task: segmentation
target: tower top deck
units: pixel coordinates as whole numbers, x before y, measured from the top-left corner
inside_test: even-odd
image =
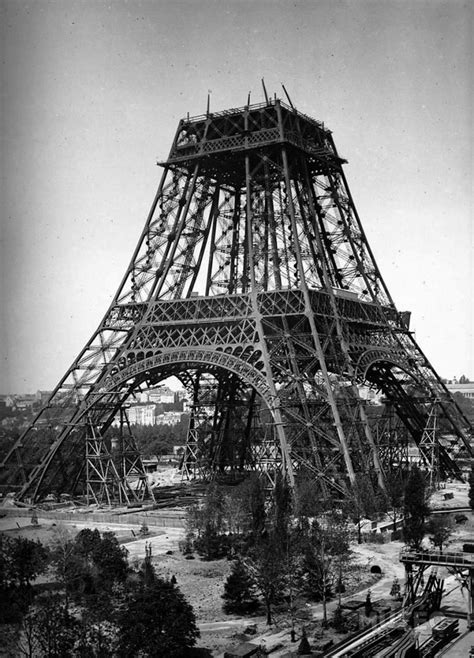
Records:
[[[266,102],[251,104],[235,108],[231,108],[217,112],[210,112],[191,117],[187,116],[183,121],[192,123],[202,121],[211,118],[227,117],[237,115],[241,115],[246,112],[253,113],[253,112],[270,111],[278,106],[282,107],[282,110],[298,116],[303,119],[311,123],[316,127],[322,130],[328,130],[325,126],[323,122],[317,120],[299,111],[295,108],[290,106],[280,99],[276,98]]]
[[[296,110],[277,98],[266,103],[248,105],[243,107],[181,119],[166,163],[160,163],[170,166],[174,165],[192,169],[198,160],[205,173],[226,182],[241,183],[244,177],[243,154],[257,150],[265,150],[271,159],[272,152],[279,149],[284,145],[305,155],[311,168],[338,168],[345,161],[338,156],[330,131],[320,122]]]

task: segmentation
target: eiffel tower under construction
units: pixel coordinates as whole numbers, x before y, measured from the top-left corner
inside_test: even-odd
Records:
[[[332,133],[323,123],[297,111],[290,101],[266,97],[266,102],[217,112],[181,119],[175,135],[146,223],[118,291],[100,324],[29,427],[3,459],[1,483],[20,500],[41,501],[51,490],[84,496],[100,504],[128,503],[152,496],[127,416],[127,400],[138,391],[152,388],[171,376],[177,377],[188,391],[192,409],[182,465],[183,477],[207,481],[240,479],[253,470],[261,472],[270,489],[281,472],[293,487],[299,478],[311,479],[324,497],[343,498],[364,477],[376,488],[384,489],[388,472],[406,462],[406,444],[420,447],[420,457],[433,477],[461,477],[457,455],[471,456],[469,423],[409,331],[409,313],[399,313],[376,264],[351,195]],[[361,394],[369,389],[383,394],[383,412],[374,418],[373,408]],[[120,424],[119,437],[109,438],[113,419]],[[436,437],[450,435],[450,448]]]

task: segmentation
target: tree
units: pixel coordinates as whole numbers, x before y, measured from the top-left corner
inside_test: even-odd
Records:
[[[195,643],[200,634],[196,624],[195,616],[192,608],[183,595],[178,587],[173,585],[169,582],[157,577],[155,581],[149,587],[143,587],[132,593],[119,616],[119,647],[116,655],[130,658],[137,656],[165,656],[169,658],[181,658]]]
[[[404,495],[404,516],[403,535],[405,543],[419,551],[425,534],[425,523],[426,519],[429,514],[429,509],[427,503],[426,484],[423,476],[418,467],[414,466],[411,470],[406,485]]]
[[[224,593],[222,597],[224,600],[223,609],[228,614],[247,614],[255,610],[258,605],[258,600],[256,594],[256,587],[254,579],[252,578],[241,559],[237,559],[232,566],[231,572],[227,578],[224,587]]]
[[[128,553],[126,548],[120,546],[116,536],[111,532],[104,532],[100,542],[95,547],[92,553],[92,560],[97,569],[99,581],[101,587],[110,588],[113,583],[118,582],[124,582],[127,576],[129,569],[127,557]]]
[[[265,527],[266,517],[265,492],[262,480],[262,477],[256,473],[249,477],[248,484],[249,493],[248,498],[250,510],[251,522],[251,529],[252,535],[255,541],[263,532]]]
[[[361,522],[363,518],[373,519],[379,517],[385,511],[386,505],[386,498],[372,483],[369,476],[358,472],[355,484],[352,490],[352,494],[348,499],[346,506],[346,512],[352,519],[357,527],[357,536],[359,545],[362,541],[361,532]]]
[[[107,599],[116,583],[123,583],[128,575],[129,569],[126,549],[120,546],[116,537],[112,532],[104,532],[102,536],[98,530],[83,529],[74,540],[66,529],[58,526],[52,550],[52,558],[58,578],[64,588],[67,608],[71,594],[78,601],[88,597],[87,605],[93,605],[101,601],[103,605],[107,605]]]
[[[326,626],[328,622],[327,615],[327,601],[332,592],[335,583],[342,582],[342,574],[349,561],[350,556],[349,543],[349,532],[343,516],[337,513],[328,513],[318,521],[313,521],[303,545],[303,559],[302,568],[306,578],[306,586],[312,598],[322,601],[323,607],[323,625]]]
[[[5,629],[2,633],[2,644],[7,656],[21,656],[27,658],[34,658],[41,655],[41,649],[36,636],[36,625],[31,614],[25,614],[19,623],[11,626],[9,631]]]
[[[284,592],[286,581],[286,557],[282,549],[280,542],[276,540],[274,534],[268,531],[265,535],[260,537],[258,542],[252,547],[247,556],[243,559],[245,567],[250,574],[256,585],[264,601],[266,610],[267,621],[267,625],[272,625],[272,607],[282,596]]]
[[[75,546],[78,552],[83,555],[87,559],[92,559],[93,554],[94,552],[100,544],[101,540],[101,536],[98,529],[83,528],[75,537]]]
[[[248,492],[247,487],[241,485],[232,488],[224,497],[224,519],[229,532],[233,536],[239,536],[247,531],[249,526],[249,513]]]
[[[327,507],[325,503],[321,490],[315,484],[314,477],[308,476],[297,479],[295,493],[295,514],[298,519],[305,518],[314,518],[327,511]]]
[[[447,544],[453,530],[451,521],[448,517],[438,516],[433,516],[426,525],[426,529],[429,535],[430,542],[439,549],[441,555],[443,547],[446,543]]]
[[[300,549],[301,527],[308,518],[304,517],[299,525],[293,525],[293,508],[295,502],[287,478],[278,473],[273,494],[273,504],[271,509],[270,520],[275,544],[279,543],[279,552],[284,556],[286,591],[288,598],[292,629],[294,629],[295,617],[294,598],[295,582],[298,578],[298,567],[300,555]]]
[[[73,618],[65,607],[62,597],[56,594],[49,594],[38,597],[33,608],[28,614],[23,621],[24,642],[28,650],[32,650],[31,656],[43,655],[52,658],[61,658],[72,655],[73,648],[81,633],[79,622]]]
[[[266,511],[265,496],[262,480],[258,475],[254,475],[245,483],[248,489],[249,515],[251,519],[251,531],[250,540],[243,549],[244,554],[243,567],[254,583],[265,603],[268,625],[272,624],[272,606],[281,599],[289,585],[290,601],[292,600],[292,586],[291,579],[295,570],[293,566],[293,553],[290,540],[291,528],[292,496],[287,482],[284,477],[278,476],[273,494],[272,502],[268,516]]]
[[[69,604],[69,595],[74,589],[82,571],[80,566],[81,561],[74,548],[74,542],[68,529],[64,526],[60,524],[54,528],[54,536],[51,545],[51,560],[57,577],[64,589],[65,597],[65,606],[67,611]]]
[[[136,440],[139,451],[145,457],[153,457],[157,455],[167,454],[171,454],[174,445],[184,445],[186,441],[187,431],[189,423],[189,416],[183,413],[180,420],[176,425],[162,424],[151,426],[145,426],[135,425],[133,434]],[[176,410],[182,410],[182,402],[178,405],[168,404],[156,406],[163,407],[161,411]],[[108,436],[112,436],[117,430],[110,428]]]
[[[395,577],[392,583],[391,589],[390,592],[390,596],[394,598],[396,600],[400,600],[401,598],[401,587],[399,581],[397,577]]]
[[[1,548],[2,560],[6,560],[6,571],[4,575],[10,583],[19,587],[29,587],[32,581],[46,569],[48,557],[47,549],[38,541],[33,541],[23,537],[11,538],[1,537]]]
[[[228,545],[228,539],[226,534],[225,513],[225,502],[222,490],[217,484],[210,484],[207,489],[202,504],[193,506],[188,509],[186,521],[187,529],[187,537],[190,542],[194,538],[193,544],[196,551],[206,559],[209,560],[216,559],[224,555]],[[197,538],[193,537],[197,532]]]
[[[403,512],[403,501],[405,484],[402,475],[396,472],[392,472],[387,475],[385,485],[386,483],[386,497],[388,510],[388,514],[393,522],[393,530],[397,531],[397,522],[401,519]]]
[[[31,582],[47,568],[48,560],[48,550],[37,541],[33,541],[23,537],[13,538],[0,534],[0,599],[3,603],[0,607],[0,623],[11,623],[20,621],[23,615],[27,610],[32,600]]]
[[[81,634],[74,644],[74,656],[80,656],[80,658],[113,658],[117,655],[118,647],[118,627],[110,621],[106,620],[92,621],[83,625],[81,629]]]
[[[287,479],[280,474],[277,475],[273,497],[272,524],[274,528],[276,538],[283,542],[285,549],[289,538],[289,532],[292,510],[292,497],[290,488]]]

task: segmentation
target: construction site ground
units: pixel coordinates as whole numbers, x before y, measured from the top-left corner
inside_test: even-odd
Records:
[[[167,510],[160,513],[141,511],[122,515],[124,523],[116,523],[117,514],[106,511],[84,510],[72,520],[69,508],[47,512],[42,515],[39,509],[38,525],[31,524],[31,510],[0,507],[0,531],[13,536],[20,535],[39,540],[46,544],[52,541],[59,528],[63,528],[74,534],[86,527],[94,527],[101,531],[113,531],[127,550],[131,566],[137,566],[144,560],[146,544],[151,547],[153,562],[158,574],[164,577],[175,575],[179,586],[195,612],[201,635],[197,645],[211,651],[213,656],[220,657],[230,647],[248,642],[264,646],[276,658],[295,652],[304,627],[311,645],[315,648],[332,639],[336,643],[344,638],[330,629],[321,631],[322,605],[300,600],[293,620],[297,642],[292,644],[290,634],[292,622],[289,611],[284,608],[277,609],[273,626],[267,626],[263,608],[258,616],[241,618],[223,613],[221,597],[225,580],[231,569],[231,562],[227,560],[203,561],[197,555],[192,559],[186,559],[179,550],[179,543],[184,536],[183,509]],[[395,542],[353,544],[353,561],[342,602],[355,599],[363,602],[370,587],[372,601],[380,603],[380,609],[391,604],[390,590],[395,576],[403,585],[404,569],[398,558],[403,543]],[[445,588],[448,593],[442,602],[450,611],[466,614],[466,594],[447,571],[445,575]],[[450,550],[461,550],[463,541],[474,540],[474,520],[470,512],[465,512],[468,519],[463,525],[455,525]],[[455,494],[449,501],[451,507],[457,509],[467,503],[467,488],[452,488]],[[465,630],[465,622],[461,621],[464,645],[474,644],[474,637]],[[430,624],[417,628],[419,635],[429,633],[431,628]],[[149,535],[139,536],[144,520],[148,527]],[[465,656],[453,646],[447,656]],[[329,603],[329,618],[337,603],[337,599]],[[380,566],[381,575],[371,573],[371,566]],[[447,502],[442,491],[439,495],[440,504]],[[165,525],[161,525],[160,514],[163,515]],[[173,526],[173,517],[177,526]]]

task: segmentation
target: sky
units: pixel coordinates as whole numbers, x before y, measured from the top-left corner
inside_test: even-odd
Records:
[[[399,310],[410,310],[416,339],[439,375],[450,379],[463,374],[473,379],[473,284],[473,3],[454,0],[121,0],[104,2],[100,0],[1,0],[1,101],[0,386],[0,393],[25,393],[53,389],[96,329],[116,291],[143,227],[161,175],[155,161],[166,159],[180,117],[205,113],[208,93],[213,111],[245,105],[249,91],[253,102],[263,102],[262,77],[269,94],[283,97],[282,82],[296,107],[330,127],[339,153],[349,161],[344,170],[364,229],[384,279]]]

